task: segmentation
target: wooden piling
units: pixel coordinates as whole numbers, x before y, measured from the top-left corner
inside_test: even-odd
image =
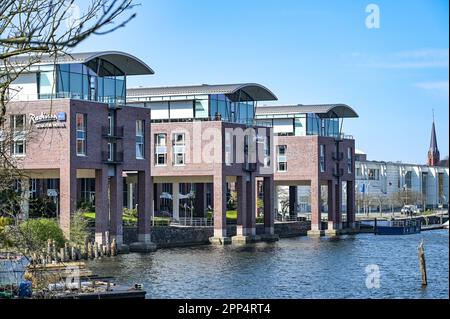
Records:
[[[422,240],[418,248],[419,266],[421,274],[422,287],[427,286],[427,275],[426,270],[425,253],[424,249],[423,240]]]
[[[117,256],[117,246],[116,239],[114,238],[112,239],[111,248],[111,255],[113,256]]]

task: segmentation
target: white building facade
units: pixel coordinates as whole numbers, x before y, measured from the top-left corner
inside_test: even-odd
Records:
[[[402,205],[398,199],[401,198],[409,204],[418,206],[423,209],[448,208],[449,192],[449,168],[445,167],[414,164],[409,164],[398,162],[369,161],[363,152],[357,151],[355,164],[357,209],[360,212],[365,209],[369,209],[372,211],[379,211],[382,205],[384,210],[395,209]],[[410,197],[408,201],[408,194]]]

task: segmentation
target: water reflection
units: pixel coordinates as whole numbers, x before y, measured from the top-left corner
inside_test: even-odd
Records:
[[[136,283],[143,283],[149,298],[449,298],[449,253],[448,231],[442,230],[407,236],[375,236],[371,234],[344,236],[337,238],[305,238],[284,239],[276,243],[260,243],[242,247],[228,246],[224,247],[208,246],[200,246],[188,248],[162,249],[150,254],[128,254],[105,260],[92,262],[88,265],[96,274],[116,277],[118,283],[129,285]],[[429,286],[425,289],[421,289],[417,255],[417,245],[423,237],[425,244]],[[372,263],[380,267],[380,289],[367,289],[365,268]]]

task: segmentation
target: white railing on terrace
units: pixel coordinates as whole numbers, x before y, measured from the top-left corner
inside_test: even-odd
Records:
[[[151,224],[154,226],[180,226],[203,227],[207,227],[215,225],[212,218],[186,217],[181,217],[177,219],[168,217],[154,217],[156,218],[151,218]]]

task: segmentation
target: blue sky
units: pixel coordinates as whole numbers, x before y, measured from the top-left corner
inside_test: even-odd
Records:
[[[133,54],[145,61],[157,72],[154,76],[130,78],[129,86],[147,86],[257,82],[269,87],[279,98],[278,104],[345,103],[356,109],[361,118],[347,120],[344,124],[345,133],[355,135],[357,148],[364,150],[370,159],[425,163],[429,143],[433,108],[435,112],[438,143],[442,157],[449,154],[449,87],[449,30],[448,1],[430,0],[363,1],[357,0],[302,0],[229,0],[225,1],[199,0],[142,0],[137,10],[138,16],[125,27],[109,35],[91,38],[79,46],[76,51],[119,50]],[[366,5],[376,3],[380,9],[380,29],[366,28]]]

